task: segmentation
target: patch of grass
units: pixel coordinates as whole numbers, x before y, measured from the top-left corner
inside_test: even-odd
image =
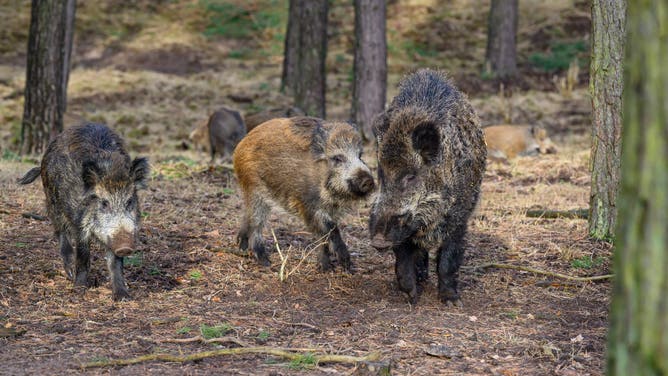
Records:
[[[584,256],[582,257],[573,259],[571,262],[572,268],[585,269],[590,269],[597,266],[602,264],[606,258],[602,257],[598,257],[594,259],[588,256]]]
[[[187,334],[191,332],[193,328],[186,326],[181,328],[175,333],[180,334]]]
[[[277,0],[265,1],[260,6],[255,2],[236,4],[231,1],[219,0],[200,0],[199,4],[205,11],[208,17],[208,23],[203,33],[206,37],[222,37],[240,39],[247,38],[256,33],[258,33],[270,28],[277,28],[284,24],[284,12],[277,11],[278,6],[283,4]]]
[[[248,48],[241,48],[239,49],[232,50],[228,53],[228,57],[232,59],[245,59],[250,58],[250,57],[252,53],[254,51]]]
[[[191,272],[190,270],[189,276],[191,279],[196,281],[202,278],[203,275],[201,271],[197,270],[192,270]]]
[[[502,316],[513,320],[517,318],[519,316],[520,312],[515,310],[511,310],[511,311],[502,312],[501,315]]]
[[[262,341],[265,341],[269,339],[271,335],[271,333],[265,330],[263,330],[258,333],[257,338]]]
[[[143,254],[142,252],[138,252],[136,253],[131,255],[124,258],[124,264],[127,266],[140,267],[143,263]]]
[[[305,353],[307,354],[302,355],[297,358],[290,361],[288,365],[289,368],[296,370],[313,369],[316,365],[316,359],[314,355],[310,353]]]
[[[140,214],[141,218],[144,219],[148,218],[151,215],[147,212],[143,212],[143,210]]]
[[[13,245],[17,248],[25,248],[28,244],[22,242],[18,242]]]
[[[160,275],[162,274],[162,271],[156,266],[152,266],[149,271],[149,274],[153,276]]]
[[[216,338],[221,337],[233,330],[233,326],[228,323],[224,323],[219,325],[213,326],[209,326],[205,324],[200,325],[200,331],[202,336],[206,339]]]
[[[1,159],[7,161],[21,161],[21,157],[16,153],[12,151],[5,149],[2,154]]]
[[[438,50],[434,49],[423,43],[416,42],[411,40],[407,40],[402,45],[404,52],[411,57],[418,56],[427,58],[430,57],[436,57],[438,54]]]
[[[223,188],[222,193],[225,195],[230,195],[234,194],[234,190],[230,188]]]
[[[542,70],[547,72],[551,72],[567,70],[572,61],[576,60],[580,66],[586,65],[587,57],[586,58],[587,46],[583,40],[572,42],[556,42],[551,45],[550,49],[550,53],[546,54],[535,53],[529,56],[529,62],[533,65]]]

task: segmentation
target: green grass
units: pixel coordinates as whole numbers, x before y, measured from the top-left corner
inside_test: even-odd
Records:
[[[196,281],[197,280],[201,279],[203,275],[201,271],[195,270],[191,270],[189,274],[190,278]]]
[[[570,64],[575,59],[581,67],[587,64],[587,57],[586,55],[588,48],[583,40],[572,42],[555,42],[551,44],[550,53],[546,54],[535,53],[529,56],[529,63],[546,72],[553,72],[567,70]]]
[[[7,149],[5,149],[2,154],[1,159],[7,161],[21,161],[21,157],[16,153]]]
[[[265,341],[269,339],[271,335],[271,333],[267,331],[263,330],[258,333],[257,338],[262,341]]]
[[[175,333],[180,334],[187,334],[191,332],[193,328],[186,326],[181,328]]]
[[[606,259],[603,257],[598,257],[594,259],[588,256],[585,256],[571,260],[571,264],[573,268],[582,269],[590,269],[597,266],[602,264]]]
[[[127,266],[140,267],[143,263],[143,256],[142,252],[138,252],[136,253],[131,255],[124,258],[124,264]]]
[[[290,361],[288,365],[290,369],[298,370],[309,369],[316,367],[316,359],[314,355],[309,353],[305,353],[307,354],[301,355],[297,358]]]
[[[208,339],[221,337],[233,330],[232,324],[224,323],[219,325],[213,326],[209,326],[205,324],[200,325],[200,331],[203,338]]]
[[[251,3],[241,3],[241,5],[231,1],[221,0],[200,0],[199,4],[206,12],[208,19],[208,23],[204,29],[203,34],[208,37],[221,37],[239,39],[247,38],[266,29],[281,27],[285,22],[286,14],[285,10],[281,12],[279,8],[286,8],[282,1],[275,0],[265,1],[260,6],[255,6]]]

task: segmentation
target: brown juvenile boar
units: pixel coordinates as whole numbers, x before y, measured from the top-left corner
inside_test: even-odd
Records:
[[[483,128],[488,152],[488,158],[499,160],[505,160],[521,156],[556,153],[557,149],[548,136],[546,130],[543,128],[527,125],[496,125]]]
[[[317,238],[328,237],[328,242],[319,249],[319,264],[322,270],[330,270],[333,266],[330,256],[330,247],[336,253],[339,265],[346,271],[351,271],[350,256],[346,245],[342,240],[338,225],[341,215],[356,202],[368,196],[374,188],[374,182],[368,167],[361,159],[362,141],[358,131],[351,124],[340,122],[331,122],[309,117],[296,117],[270,120],[253,129],[238,145],[233,156],[234,168],[243,196],[245,209],[237,239],[240,249],[246,251],[250,246],[259,263],[266,266],[270,264],[262,236],[262,231],[270,210],[270,203],[277,203],[286,210],[300,217]]]
[[[208,126],[208,121],[200,123],[194,130],[192,130],[188,137],[194,146],[196,150],[200,151],[201,150],[208,153],[210,152],[210,146]]]
[[[106,250],[106,260],[111,279],[113,299],[118,300],[130,298],[123,275],[123,258],[133,252],[140,221],[140,212],[137,190],[145,188],[149,173],[148,161],[144,158],[131,159],[125,149],[123,140],[106,125],[87,123],[66,129],[49,144],[40,166],[32,169],[18,181],[22,184],[30,184],[40,175],[46,198],[47,212],[60,243],[60,251],[67,276],[78,286],[87,286],[90,263],[90,244],[96,243]]]
[[[262,111],[257,113],[246,115],[244,118],[245,123],[247,132],[249,132],[253,129],[258,125],[263,123],[269,120],[277,118],[287,118],[299,116],[304,116],[305,114],[302,110],[296,107],[286,107],[282,108],[274,108]]]
[[[417,302],[420,286],[428,277],[428,250],[438,247],[437,264],[439,297],[445,303],[459,303],[457,276],[464,253],[464,238],[467,228],[467,221],[477,202],[486,161],[486,151],[483,134],[478,118],[466,97],[455,88],[440,71],[423,69],[402,79],[399,92],[385,112],[380,114],[374,121],[378,159],[378,175],[380,191],[372,207],[369,224],[372,246],[380,250],[392,249],[396,255],[395,272],[400,290],[406,293],[412,303]]]

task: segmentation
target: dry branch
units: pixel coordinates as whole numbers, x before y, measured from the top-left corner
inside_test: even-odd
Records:
[[[490,268],[509,269],[531,272],[537,274],[555,277],[573,281],[584,282],[601,280],[613,278],[615,274],[609,274],[597,276],[587,277],[577,277],[550,271],[546,271],[525,266],[492,262],[471,267],[469,268],[474,270]]]
[[[538,218],[557,219],[561,218],[570,219],[588,219],[588,209],[559,210],[537,209],[539,210],[529,210],[525,213],[527,217]]]
[[[227,355],[254,354],[264,354],[278,356],[290,360],[294,360],[301,359],[304,355],[300,353],[272,347],[243,347],[239,348],[229,348],[200,352],[182,356],[162,353],[149,354],[127,359],[117,359],[96,361],[82,364],[83,369],[102,367],[106,367],[130,365],[150,361],[155,361],[176,362],[180,363],[199,360],[212,357]],[[380,353],[374,352],[362,357],[330,354],[318,355],[312,356],[316,364],[323,363],[350,363],[355,364],[360,362],[373,361],[377,361],[380,357]]]

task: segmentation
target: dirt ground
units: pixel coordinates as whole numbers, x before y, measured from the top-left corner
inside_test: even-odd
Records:
[[[470,221],[466,257],[460,274],[462,307],[448,307],[438,301],[433,261],[430,279],[417,305],[411,306],[395,284],[393,255],[380,253],[370,247],[367,233],[368,203],[351,213],[340,227],[351,252],[355,273],[319,273],[312,250],[314,239],[297,219],[276,209],[265,234],[267,248],[284,252],[287,279],[279,280],[281,257],[277,251],[271,254],[272,267],[263,269],[251,258],[233,253],[242,205],[234,176],[219,164],[209,166],[206,155],[194,151],[187,141],[188,132],[221,103],[246,112],[291,103],[280,91],[280,54],[244,60],[228,58],[240,42],[205,39],[193,26],[202,14],[191,2],[166,2],[160,13],[144,0],[129,10],[109,2],[85,2],[77,11],[78,33],[68,94],[68,115],[108,123],[126,138],[131,154],[149,156],[153,172],[148,189],[140,194],[143,221],[138,252],[126,260],[125,274],[134,300],[114,303],[101,251],[93,252],[91,289],[75,290],[65,276],[53,232],[45,212],[41,183],[19,187],[15,180],[38,162],[36,157],[19,158],[14,152],[21,116],[25,56],[10,43],[13,38],[24,47],[27,6],[0,0],[4,15],[14,10],[0,48],[0,307],[0,374],[116,374],[347,375],[362,371],[353,364],[325,362],[316,365],[308,355],[293,361],[265,353],[220,356],[182,363],[153,361],[124,366],[83,369],[82,364],[160,353],[184,355],[205,351],[259,346],[298,349],[299,353],[363,356],[374,353],[398,375],[602,375],[604,370],[610,281],[580,282],[517,269],[475,268],[493,262],[582,277],[610,274],[611,245],[587,239],[587,220],[528,218],[528,209],[586,209],[590,192],[587,77],[582,71],[571,91],[557,84],[567,73],[544,74],[522,63],[522,76],[501,92],[497,81],[481,79],[474,63],[484,54],[484,17],[489,1],[455,0],[441,17],[432,1],[392,1],[388,30],[391,47],[388,100],[396,93],[396,83],[403,72],[422,65],[445,67],[469,96],[484,125],[504,122],[538,124],[550,131],[560,153],[488,164],[480,204]],[[545,48],[553,35],[584,37],[588,34],[587,2],[575,1],[549,2],[526,0],[521,7],[519,50],[521,63],[536,48]],[[349,40],[344,41],[349,10],[336,1],[330,11],[334,16],[328,66],[328,118],[346,119],[349,109]],[[406,35],[443,52],[439,55],[397,53]],[[200,335],[226,337],[220,344],[189,340]],[[410,18],[435,20],[416,29]],[[364,157],[373,168],[374,156],[369,150]],[[179,29],[179,16],[188,27]],[[269,32],[266,40],[278,40]]]

